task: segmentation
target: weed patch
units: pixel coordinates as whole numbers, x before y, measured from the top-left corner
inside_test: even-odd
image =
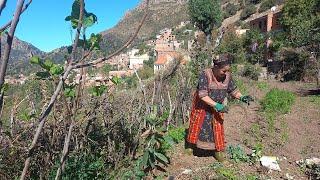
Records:
[[[259,90],[263,91],[267,91],[269,89],[269,85],[265,82],[257,82],[257,86]]]
[[[277,89],[273,89],[269,91],[261,102],[262,108],[263,111],[267,113],[276,113],[285,114],[289,112],[290,112],[291,108],[294,103],[295,99],[295,95],[292,93],[291,92]]]
[[[242,162],[248,162],[249,160],[249,158],[242,148],[238,145],[238,146],[229,145],[227,148],[228,155],[230,156],[230,160],[231,159],[237,163]]]
[[[313,95],[315,96],[311,96],[310,102],[314,103],[315,105],[320,106],[320,95]]]

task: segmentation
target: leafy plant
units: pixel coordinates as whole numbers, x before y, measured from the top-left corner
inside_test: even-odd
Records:
[[[263,149],[263,145],[261,143],[257,143],[254,147],[252,151],[252,154],[250,155],[250,159],[252,162],[256,162],[259,161],[259,160],[262,156]]]
[[[80,4],[79,0],[75,0],[72,6],[72,8],[71,15],[67,16],[65,19],[65,21],[71,21],[72,28],[75,29],[77,28],[79,18],[80,14]],[[92,26],[92,25],[97,22],[97,16],[95,14],[91,13],[89,13],[84,9],[83,25],[84,29],[85,28]]]
[[[229,145],[227,148],[228,155],[229,155],[231,159],[235,161],[236,163],[243,162],[247,162],[249,161],[249,157],[247,155],[241,147],[242,146],[238,145],[236,147],[232,145]]]
[[[193,23],[202,31],[206,34],[207,38],[207,42],[208,42],[211,36],[211,31],[212,31],[214,27],[219,27],[221,23],[222,19],[222,16],[220,2],[219,0],[191,0],[188,2],[189,8],[189,15]]]
[[[101,96],[102,96],[102,95],[105,91],[107,88],[107,86],[103,85],[99,85],[101,86],[95,86],[90,89],[90,94],[94,96],[99,96],[97,97]]]
[[[184,140],[185,138],[185,129],[184,127],[180,127],[178,128],[174,128],[169,130],[168,132],[168,136],[169,136],[177,143],[178,143]]]
[[[163,136],[157,132],[155,131],[150,133],[149,133],[148,137],[147,137],[145,142],[144,151],[141,164],[140,164],[143,169],[147,171],[149,171],[156,168],[156,166],[160,166],[160,164],[167,166],[167,165],[169,162],[169,160],[165,153],[161,151],[161,142],[165,141],[164,140]]]
[[[232,3],[228,3],[225,8],[224,13],[225,11],[224,15],[224,19],[232,16],[236,14],[239,8],[239,6]]]
[[[178,127],[180,128],[175,128],[169,129],[169,130],[166,135],[162,136],[164,137],[164,141],[162,142],[162,146],[163,150],[165,150],[169,149],[174,145],[178,143],[179,143],[185,139],[185,128],[183,127]]]
[[[260,68],[250,64],[247,64],[244,66],[243,75],[244,76],[254,80],[258,80],[259,75],[261,70]]]
[[[74,98],[76,95],[75,85],[71,84],[67,85],[69,84],[65,84],[64,87],[64,94],[65,96],[70,98]]]
[[[50,78],[56,77],[60,75],[64,72],[64,69],[62,65],[53,63],[54,62],[50,59],[39,59],[41,58],[37,56],[33,56],[30,60],[31,65],[32,64],[36,64],[40,66],[45,71],[40,71],[36,73],[36,76],[40,79],[47,80],[51,80]]]
[[[107,173],[105,172],[106,166],[106,165],[103,158],[96,154],[89,153],[87,152],[82,152],[84,153],[75,154],[71,154],[67,162],[65,167],[65,171],[62,175],[62,179],[81,179],[85,180],[94,179],[106,179],[107,177]],[[50,174],[49,179],[54,179],[56,173],[55,168],[54,169]],[[59,162],[57,161],[55,166],[58,166]]]

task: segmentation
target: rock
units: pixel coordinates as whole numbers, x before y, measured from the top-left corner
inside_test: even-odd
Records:
[[[186,174],[187,175],[192,173],[192,170],[190,169],[186,169],[180,174]]]
[[[278,159],[277,157],[271,156],[262,156],[260,159],[260,161],[262,165],[263,166],[269,169],[270,170],[272,170],[281,171],[280,167],[277,161]]]
[[[320,159],[318,158],[312,157],[314,158],[310,158],[305,160],[302,160],[304,159],[296,161],[296,164],[302,167],[303,166],[307,166],[305,165],[309,166],[316,165],[320,165]]]
[[[305,161],[307,165],[320,165],[320,159],[318,158],[312,157],[314,158],[306,159]]]
[[[293,180],[294,178],[294,176],[292,176],[288,173],[285,174],[287,179],[289,180]]]

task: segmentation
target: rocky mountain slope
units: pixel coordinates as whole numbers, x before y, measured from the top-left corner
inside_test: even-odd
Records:
[[[137,41],[148,39],[155,37],[156,33],[163,29],[167,27],[170,28],[178,24],[182,21],[187,21],[189,18],[187,12],[187,0],[150,0],[150,6],[149,15],[146,20],[138,35]],[[106,49],[109,52],[122,45],[134,32],[144,14],[144,8],[147,0],[143,0],[134,10],[128,11],[125,15],[116,26],[108,30],[101,32],[103,36]]]
[[[29,66],[29,59],[33,53],[33,55],[43,56],[46,53],[42,51],[31,44],[27,42],[21,40],[15,37],[13,41],[12,49],[11,52],[9,60],[9,64],[7,72],[12,75],[13,74],[24,73],[25,69],[26,71],[26,66]],[[1,52],[3,56],[3,54],[5,50],[5,36],[4,36],[0,39],[2,39],[1,46]]]

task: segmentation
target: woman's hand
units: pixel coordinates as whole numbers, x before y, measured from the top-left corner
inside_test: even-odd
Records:
[[[243,95],[238,99],[241,101],[248,104],[249,106],[250,104],[251,103],[249,102],[254,101],[253,97],[249,95]]]
[[[214,109],[218,112],[228,112],[228,108],[222,104],[218,103],[217,102],[214,106]]]

